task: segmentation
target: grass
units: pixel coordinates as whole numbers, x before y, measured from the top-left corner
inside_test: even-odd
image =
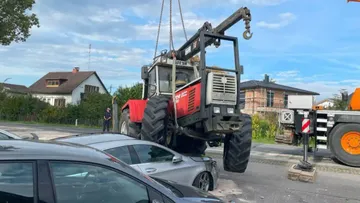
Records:
[[[276,144],[275,141],[275,139],[273,138],[254,138],[251,140],[255,143],[268,144]]]
[[[4,120],[0,120],[0,122],[14,123],[23,124],[31,124],[36,125],[36,124],[40,125],[49,126],[68,127],[81,128],[98,128],[102,126],[91,126],[78,124],[78,126],[76,126],[73,124],[65,124],[49,123],[42,122],[28,121],[14,121]]]

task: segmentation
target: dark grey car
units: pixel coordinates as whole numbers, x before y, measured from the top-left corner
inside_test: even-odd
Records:
[[[152,202],[156,203],[189,202],[222,202],[221,200],[210,195],[206,198],[204,195],[200,197],[192,196],[179,196],[171,190],[144,174],[134,169],[111,155],[91,147],[68,143],[62,143],[51,141],[4,140],[0,142],[0,196],[2,202],[14,202],[25,203],[29,202],[58,203],[110,203],[114,202],[135,203],[145,203]]]

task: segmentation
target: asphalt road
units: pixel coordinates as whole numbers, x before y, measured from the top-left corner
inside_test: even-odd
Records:
[[[222,147],[208,149],[206,153],[216,159],[221,169],[219,183],[217,190],[211,193],[227,200],[234,200],[234,202],[264,202],[269,203],[296,202],[319,203],[323,202],[332,203],[349,203],[360,202],[360,169],[356,169],[336,163],[331,159],[331,154],[327,151],[323,151],[317,152],[318,158],[314,159],[310,156],[310,161],[315,164],[318,170],[317,178],[315,183],[305,183],[293,181],[287,179],[287,172],[290,165],[297,162],[302,156],[301,148],[297,147],[282,145],[274,145],[253,143],[251,159],[246,172],[241,174],[227,172],[222,170]],[[20,135],[25,135],[31,132],[38,134],[40,138],[44,139],[72,134],[98,132],[102,129],[96,129],[69,127],[62,127],[41,125],[6,123],[0,122],[0,129],[4,129]]]
[[[299,203],[356,203],[360,203],[360,185],[360,176],[358,175],[345,174],[329,172],[319,172],[315,183],[304,183],[287,179],[287,172],[288,168],[282,165],[258,163],[250,161],[246,173],[240,174],[227,172],[222,170],[222,160],[218,156],[217,161],[221,170],[220,175],[219,186],[213,194],[227,200],[234,200],[234,202],[279,203]]]

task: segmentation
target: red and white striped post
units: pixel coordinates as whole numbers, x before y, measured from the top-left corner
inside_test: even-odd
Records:
[[[308,117],[310,112],[304,111],[304,117],[302,121],[302,133],[303,139],[304,153],[303,160],[306,164],[308,160],[308,154],[309,142],[310,124],[310,119]]]

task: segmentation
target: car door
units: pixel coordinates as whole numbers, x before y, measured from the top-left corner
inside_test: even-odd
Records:
[[[183,182],[184,178],[187,173],[186,168],[183,167],[187,165],[184,162],[174,163],[172,161],[174,154],[166,149],[153,145],[147,144],[136,144],[132,146],[138,157],[140,163],[136,165],[141,169],[141,171],[145,174],[174,181],[179,182]]]
[[[13,203],[11,202],[28,203],[34,203],[37,198],[35,178],[35,174],[36,168],[35,162],[31,161],[5,161],[1,160],[0,163],[0,202],[6,202]]]
[[[50,172],[52,179],[56,203],[67,203],[71,202],[82,203],[97,203],[104,202],[108,203],[129,202],[146,203],[151,202],[166,203],[165,197],[161,192],[154,189],[138,179],[120,171],[101,165],[83,162],[61,161],[49,161]]]

